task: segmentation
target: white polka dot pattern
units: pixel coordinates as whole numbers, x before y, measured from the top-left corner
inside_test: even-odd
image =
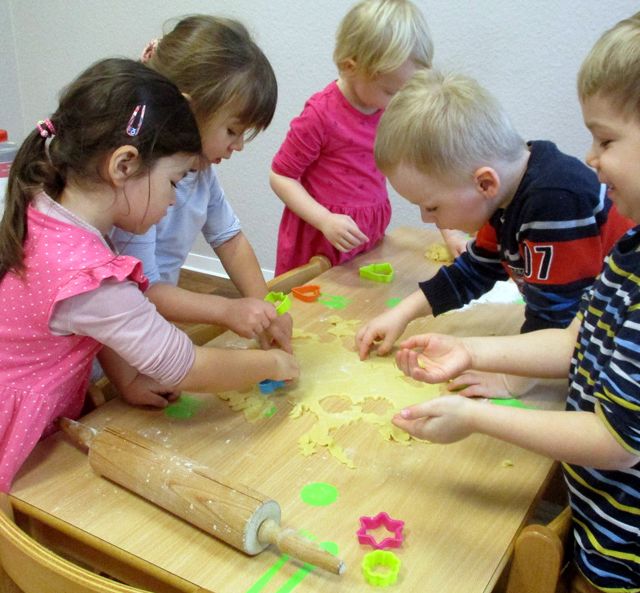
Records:
[[[28,232],[24,247],[25,273],[21,276],[10,272],[0,282],[0,298],[4,304],[4,313],[0,318],[0,490],[7,491],[16,472],[41,437],[53,431],[56,419],[62,416],[78,417],[83,404],[93,359],[102,346],[93,339],[79,335],[56,336],[49,331],[49,320],[56,302],[97,288],[104,279],[114,277],[121,281],[130,278],[144,286],[146,282],[137,259],[113,255],[96,234],[50,217],[30,206],[28,216]]]

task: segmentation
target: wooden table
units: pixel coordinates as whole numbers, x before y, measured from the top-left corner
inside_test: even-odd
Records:
[[[343,430],[357,461],[357,469],[349,469],[324,452],[305,458],[298,452],[297,441],[307,422],[289,418],[285,397],[278,404],[278,412],[270,418],[252,424],[214,395],[202,395],[199,412],[188,420],[171,419],[160,411],[134,409],[114,399],[82,420],[96,429],[109,424],[136,431],[276,499],[283,509],[283,525],[304,529],[321,541],[335,541],[348,568],[342,578],[319,570],[309,571],[270,548],[251,558],[91,472],[86,456],[58,433],[39,444],[16,479],[11,498],[15,511],[46,543],[102,566],[109,574],[156,591],[212,591],[216,593],[255,593],[372,591],[363,579],[359,563],[370,548],[360,545],[355,536],[360,517],[384,511],[405,522],[404,543],[396,552],[402,563],[399,579],[393,590],[411,592],[490,593],[506,564],[515,535],[529,515],[554,466],[550,460],[478,434],[456,444],[444,446],[415,442],[409,447],[383,441],[372,427],[358,422]],[[415,289],[417,281],[431,275],[438,267],[423,256],[428,245],[440,237],[434,231],[400,228],[388,235],[380,247],[348,264],[331,269],[316,279],[325,294],[349,296],[351,303],[338,314],[347,319],[366,319],[385,310],[388,298],[404,296]],[[430,330],[469,335],[517,333],[522,320],[522,305],[487,304],[410,325],[411,332]],[[338,488],[339,500],[327,507],[310,507],[300,499],[300,490],[309,482],[325,482]],[[382,284],[359,279],[358,266],[383,260],[393,263],[396,275],[392,284]],[[306,327],[320,316],[334,313],[320,305],[294,301],[291,311],[297,327]],[[535,395],[544,405],[560,407],[562,402],[550,403],[557,390],[540,389]],[[228,333],[215,340],[218,345],[233,339]]]

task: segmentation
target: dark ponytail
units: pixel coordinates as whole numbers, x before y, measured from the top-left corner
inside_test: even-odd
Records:
[[[27,230],[27,209],[35,194],[42,189],[55,200],[59,199],[70,178],[82,182],[105,182],[100,173],[100,165],[107,154],[122,145],[131,145],[137,148],[142,164],[141,170],[148,170],[156,160],[180,152],[196,154],[201,152],[201,143],[196,122],[187,101],[174,84],[160,74],[133,60],[121,59],[108,59],[93,64],[62,92],[58,110],[49,118],[55,133],[44,138],[37,129],[30,133],[21,146],[11,168],[4,213],[0,226],[0,281],[9,270],[23,271],[23,246]],[[135,136],[127,133],[129,121],[138,105],[144,106],[144,117]]]

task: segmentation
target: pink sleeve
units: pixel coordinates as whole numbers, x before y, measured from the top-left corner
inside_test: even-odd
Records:
[[[96,289],[66,299],[57,303],[50,320],[50,330],[57,335],[75,334],[89,336],[112,349],[141,373],[149,376],[164,385],[175,386],[181,382],[193,365],[195,358],[194,345],[186,334],[162,317],[133,281],[121,282],[113,278],[105,281]]]
[[[317,160],[325,140],[325,129],[317,109],[307,103],[302,113],[291,122],[290,128],[284,141],[272,162],[272,168],[275,173],[294,179],[299,179],[310,164]]]

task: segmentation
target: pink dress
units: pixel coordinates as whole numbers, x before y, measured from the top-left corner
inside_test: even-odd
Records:
[[[327,256],[333,265],[346,262],[358,254],[372,249],[383,237],[392,215],[384,176],[376,167],[373,152],[376,130],[383,111],[368,115],[354,108],[345,98],[334,81],[307,101],[301,114],[292,121],[287,137],[273,160],[272,168],[275,173],[298,180],[314,199],[332,212],[350,216],[369,239],[366,243],[346,253],[341,253],[328,242],[322,233],[285,207],[279,229],[276,266],[276,275],[308,262],[313,255],[320,254]]]
[[[9,272],[0,282],[0,298],[3,303],[3,313],[0,319],[0,490],[7,491],[15,474],[40,438],[55,430],[55,420],[62,416],[77,418],[81,411],[94,357],[102,345],[92,338],[80,335],[55,336],[49,330],[49,321],[56,303],[97,288],[107,277],[123,281],[128,278],[136,282],[144,290],[148,284],[137,259],[115,255],[102,242],[100,237],[86,230],[50,217],[30,206],[28,213],[28,233],[24,246],[25,260],[24,278]]]

